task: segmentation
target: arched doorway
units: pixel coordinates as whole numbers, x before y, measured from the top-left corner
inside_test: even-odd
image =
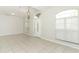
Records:
[[[40,13],[39,13],[35,15],[33,19],[33,36],[35,36],[40,37],[41,33],[41,21],[39,17],[40,15]]]

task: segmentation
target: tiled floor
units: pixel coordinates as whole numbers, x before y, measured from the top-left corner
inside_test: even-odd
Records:
[[[33,53],[78,53],[79,51],[79,50],[69,47],[62,45],[47,41],[42,39],[36,38],[22,34],[18,35],[14,35],[8,36],[1,36],[0,39],[0,52],[3,53],[30,53],[28,52]]]

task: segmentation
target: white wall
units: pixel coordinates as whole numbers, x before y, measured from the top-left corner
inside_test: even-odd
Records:
[[[17,18],[19,17],[12,16],[0,15],[0,36],[5,35],[11,35],[16,34],[23,33],[23,19]]]
[[[40,18],[42,23],[42,30],[41,28],[42,32],[41,37],[45,38],[49,40],[51,40],[55,39],[55,14],[53,10],[51,9],[53,8],[50,9],[45,12],[43,12]]]

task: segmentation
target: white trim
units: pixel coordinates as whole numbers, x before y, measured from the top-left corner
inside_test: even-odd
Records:
[[[26,35],[33,36],[31,33],[23,33]]]
[[[4,36],[13,35],[24,34],[22,33],[8,33],[6,34],[0,34],[0,36]]]

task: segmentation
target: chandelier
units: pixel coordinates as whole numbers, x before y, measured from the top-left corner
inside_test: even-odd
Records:
[[[27,19],[30,19],[30,10],[28,6],[27,15]]]

